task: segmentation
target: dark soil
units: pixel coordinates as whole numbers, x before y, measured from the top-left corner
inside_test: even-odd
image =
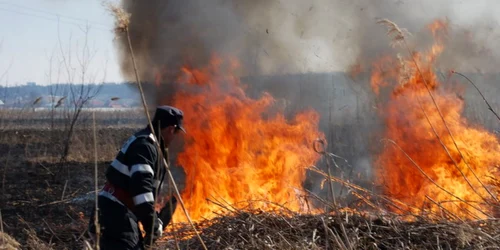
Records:
[[[13,237],[22,244],[22,249],[42,249],[38,246],[34,246],[32,238],[37,237],[38,242],[48,245],[54,249],[83,249],[83,240],[88,238],[87,231],[88,219],[94,204],[94,177],[95,169],[94,164],[93,131],[89,129],[80,129],[75,132],[68,161],[64,163],[60,162],[61,142],[65,139],[63,131],[53,131],[46,129],[13,129],[0,133],[0,209],[5,232]],[[105,128],[97,129],[98,175],[98,188],[103,187],[105,171],[124,141],[139,128]],[[181,170],[176,168],[174,175],[180,178]]]
[[[93,199],[74,201],[78,197],[83,197],[93,190],[94,182],[93,177],[94,165],[72,162],[66,163],[64,172],[69,172],[71,178],[54,180],[54,176],[60,168],[60,164],[53,164],[47,163],[35,164],[28,162],[22,162],[12,170],[5,174],[5,183],[2,189],[3,194],[0,203],[4,224],[4,230],[18,240],[21,244],[25,244],[28,236],[25,229],[32,229],[41,240],[50,243],[54,243],[56,249],[71,248],[79,245],[86,228],[88,214],[92,206]],[[99,171],[100,183],[103,183],[102,176],[107,164],[101,161],[98,166]]]
[[[62,163],[58,160],[60,156],[58,152],[61,146],[57,143],[62,140],[63,134],[47,130],[26,129],[6,131],[0,135],[0,155],[1,192],[0,205],[3,221],[4,231],[12,236],[22,244],[24,249],[34,248],[28,245],[29,235],[35,233],[41,241],[51,244],[54,249],[82,249],[81,244],[86,231],[88,217],[94,201],[92,190],[94,190],[94,169],[93,158],[88,158],[86,162],[70,160],[73,158],[83,159],[82,155],[93,155],[93,148],[74,148],[71,153],[69,162]],[[111,148],[117,148],[136,129],[99,129],[99,136],[101,140],[113,141],[107,144],[109,152],[99,151],[98,174],[100,187],[103,183],[104,172],[115,153]],[[80,130],[75,133],[75,140],[91,145],[92,131]]]

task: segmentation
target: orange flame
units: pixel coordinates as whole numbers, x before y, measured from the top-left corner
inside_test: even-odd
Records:
[[[318,130],[319,115],[313,111],[306,111],[296,115],[293,121],[287,121],[282,113],[272,112],[274,98],[266,93],[259,99],[253,99],[247,96],[236,75],[240,65],[236,60],[213,57],[209,65],[203,68],[195,69],[184,67],[178,80],[183,89],[174,95],[173,105],[185,111],[185,126],[187,131],[184,148],[177,158],[177,163],[182,166],[186,174],[185,188],[181,196],[192,220],[212,219],[221,208],[212,201],[239,209],[246,209],[250,201],[261,201],[252,203],[253,209],[271,210],[281,205],[293,211],[304,211],[309,205],[299,198],[303,194],[302,183],[305,179],[307,167],[316,162],[320,156],[312,149],[312,144],[315,139],[324,136]],[[179,207],[173,217],[173,223],[188,222],[183,212]]]
[[[485,187],[492,188],[488,179],[497,173],[500,162],[500,149],[499,142],[493,134],[478,126],[471,126],[461,114],[465,102],[452,90],[444,88],[433,70],[433,66],[436,59],[444,49],[443,40],[439,38],[448,28],[446,23],[439,20],[428,26],[435,38],[435,43],[427,53],[416,53],[407,59],[384,57],[374,64],[371,80],[371,84],[375,93],[380,94],[382,88],[392,88],[390,99],[381,109],[386,125],[385,137],[394,141],[394,145],[389,145],[378,157],[377,162],[379,179],[385,193],[408,204],[407,210],[414,214],[427,213],[446,214],[455,219],[488,218],[492,212],[492,206],[488,205],[488,200],[496,199],[494,191],[488,192]]]

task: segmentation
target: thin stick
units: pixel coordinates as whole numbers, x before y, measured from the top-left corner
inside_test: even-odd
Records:
[[[158,166],[156,170],[156,178],[157,176],[159,181],[161,177],[159,176],[160,174],[160,170],[162,166],[161,163],[161,157],[158,157],[158,161],[157,162]],[[159,184],[156,188],[155,186],[155,196],[157,200],[159,196],[160,185]],[[153,219],[151,226],[151,232],[155,233],[154,232],[154,216]],[[150,244],[148,245],[152,246],[153,244],[153,237],[150,238]],[[158,130],[156,131],[160,131],[160,122],[158,122],[157,128]],[[167,148],[165,153],[167,154],[165,156],[168,160],[168,150]],[[158,150],[162,150],[161,148]],[[166,160],[167,162],[169,161],[167,160]],[[163,228],[162,229],[163,231]]]
[[[395,204],[399,204],[415,209],[420,209],[416,207],[399,200],[395,198],[376,194],[371,191],[354,184],[345,181],[341,179],[334,176],[331,176],[332,180],[339,183],[343,184],[352,189],[360,191],[378,197],[396,207],[402,211],[406,211]],[[328,178],[327,174],[319,170],[315,167],[309,167],[308,169],[317,173],[321,175],[326,178]]]
[[[468,162],[463,155],[446,121],[445,120],[443,115],[436,101],[432,92],[429,88],[427,81],[421,71],[419,66],[408,45],[405,37],[403,35],[403,40],[406,47],[416,67],[417,71],[420,75],[423,81],[427,91],[444,125],[451,138],[454,145],[467,167],[475,177],[481,185],[495,201],[499,202],[498,201],[497,197],[490,192],[490,191],[482,182],[478,177],[475,172],[470,166]],[[469,185],[473,190],[477,194],[483,199],[483,197],[479,195],[469,181],[458,167],[459,166],[455,164]],[[450,156],[451,160],[455,162],[455,160]],[[444,150],[447,150],[446,146]]]
[[[170,198],[168,202],[169,202],[170,210],[170,214],[173,215],[174,211],[173,212],[172,199],[173,195],[172,188],[172,184],[169,178],[168,187],[168,193]],[[180,250],[180,248],[178,236],[176,231],[174,229],[173,232],[172,232],[174,236],[175,244],[177,250]],[[171,221],[173,227],[174,222],[173,217],[172,215]]]
[[[125,30],[129,47],[129,49],[136,79],[140,91],[143,107],[145,112],[148,120],[148,124],[152,132],[157,138],[161,138],[155,134],[151,121],[151,119],[147,107],[146,100],[144,94],[137,67],[134,54],[131,40],[128,25]],[[158,150],[163,159],[163,163],[165,166],[170,179],[171,179],[174,189],[177,195],[182,208],[187,218],[197,237],[205,250],[208,250],[203,240],[196,229],[196,228],[188,213],[174,179],[169,166],[163,156],[158,140],[157,139],[155,143]],[[155,198],[155,205],[157,201]]]
[[[325,245],[326,249],[329,249],[329,237],[330,239],[328,232],[328,227],[326,223],[323,218],[324,217],[321,217],[322,223],[324,227],[325,233]]]
[[[83,250],[92,250],[92,248],[89,242],[85,240],[84,241],[85,249]]]
[[[451,138],[454,145],[467,167],[478,181],[481,185],[494,200],[498,202],[497,197],[490,192],[490,191],[482,182],[478,177],[475,172],[470,166],[460,150],[448,125],[444,118],[444,117],[428,85],[427,81],[422,72],[407,42],[406,37],[403,31],[394,23],[386,19],[377,22],[386,25],[390,28],[388,34],[394,34],[395,36],[394,40],[398,43],[402,43],[407,50],[416,68],[433,103],[445,127]],[[443,147],[449,155],[450,159],[454,162],[455,166],[475,193],[488,203],[482,196],[478,194],[476,190],[469,181],[458,166],[455,160],[451,156],[448,151],[447,147],[442,143],[441,143]],[[435,134],[441,142],[441,139],[435,131]],[[433,129],[434,132],[433,124],[429,124]],[[424,114],[427,118],[427,116],[424,110]]]
[[[442,206],[442,205],[435,201],[427,195],[425,195],[426,198],[439,207],[443,211],[456,219],[457,219],[462,222],[465,222],[462,219],[447,209]]]
[[[53,235],[53,236],[61,242],[63,242],[52,229],[49,224],[44,220],[46,219],[42,219],[42,220],[46,225],[49,230]]]
[[[332,197],[332,201],[334,205],[334,207],[337,207],[338,204],[337,204],[334,191],[333,183],[331,179],[331,166],[328,158],[326,158],[329,181],[330,192]]]
[[[100,240],[100,228],[98,216],[99,215],[98,198],[98,174],[97,153],[97,142],[96,129],[95,114],[95,110],[92,114],[93,120],[93,128],[94,150],[94,162],[95,166],[94,166],[95,194],[95,211],[94,222],[96,229],[96,244],[95,249],[99,250],[100,246],[99,242]]]
[[[314,145],[313,143],[313,149],[318,153],[322,155],[326,161],[327,165],[328,182],[330,190],[332,202],[333,202],[333,206],[335,210],[337,209],[337,205],[335,197],[332,179],[331,170],[331,166],[328,157],[326,157],[327,153],[325,144],[326,144],[325,140],[321,139],[318,139],[315,141],[323,147],[320,149],[317,148],[315,143]]]
[[[64,199],[64,197],[68,181],[67,179],[65,182],[65,183],[61,197],[61,201],[65,200]]]
[[[349,239],[348,234],[346,230],[343,221],[340,225],[342,232],[348,248],[350,249],[354,249],[354,248]]]
[[[67,198],[67,199],[56,201],[51,202],[43,204],[38,205],[38,207],[42,207],[50,205],[58,204],[66,202],[68,202],[74,198]]]
[[[9,164],[11,153],[11,144],[9,144],[9,149],[7,153],[6,161],[5,165],[3,169],[2,180],[2,193],[5,198],[5,189],[6,177],[7,167]]]
[[[3,243],[7,242],[5,240],[5,236],[3,226],[3,220],[1,210],[0,208],[0,228],[2,235],[2,243]]]
[[[492,107],[486,99],[485,97],[474,82],[466,76],[465,75],[461,73],[456,71],[452,71],[453,74],[456,74],[461,76],[471,83],[475,89],[476,89],[481,96],[484,101],[488,107],[488,108],[496,117],[500,122],[500,116],[494,111]]]
[[[54,176],[54,173],[40,162],[37,163],[43,168],[52,176]],[[46,181],[49,186],[51,185],[47,182],[49,181]]]
[[[436,182],[422,170],[418,164],[394,141],[389,139],[384,139],[387,141],[391,143],[399,149],[422,174],[437,187],[446,193],[450,195],[464,203],[474,208],[483,214],[491,218],[492,218],[492,216],[483,211],[479,208],[473,205],[459,197],[447,190]]]
[[[417,97],[419,106],[421,109],[434,134],[445,151],[454,164],[455,167],[459,172],[465,180],[470,187],[471,187],[473,192],[477,194],[481,199],[487,203],[490,203],[483,197],[482,197],[472,185],[469,180],[463,172],[458,165],[458,164],[449,151],[447,146],[446,146],[437,132],[435,128],[432,124],[429,117],[428,117],[427,113],[423,107],[422,104],[420,97]],[[482,184],[481,180],[476,176],[474,171],[471,170],[473,174],[476,178]],[[464,157],[462,157],[467,165],[468,166],[467,162]],[[483,187],[488,191],[484,185],[483,183]]]
[[[332,235],[335,240],[335,241],[340,248],[340,249],[345,250],[347,250],[348,249],[342,240],[340,236],[335,228],[333,228],[333,231],[331,228],[327,228],[328,230]]]
[[[340,215],[340,213],[337,213],[339,205],[337,204],[334,192],[333,183],[331,172],[331,166],[329,160],[332,160],[336,167],[338,168],[334,158],[328,159],[330,158],[326,157],[330,155],[326,152],[325,141],[323,140],[319,140],[320,143],[323,147],[323,156],[325,157],[327,164],[328,176],[328,180],[333,203],[335,209],[335,213],[339,220],[340,225],[343,227],[343,221]],[[343,248],[346,249],[345,245],[343,245]],[[332,235],[336,238],[336,234]],[[341,238],[337,239],[340,240],[340,239]]]

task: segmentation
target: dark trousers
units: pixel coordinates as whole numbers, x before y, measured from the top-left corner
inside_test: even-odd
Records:
[[[104,250],[113,249],[121,249],[125,250],[129,249],[134,250],[144,249],[142,234],[140,232],[136,216],[124,206],[105,197],[98,196],[99,212],[99,216],[98,221],[100,225],[100,249]],[[94,209],[90,218],[89,225],[89,232],[95,234],[94,218],[95,214],[95,209]]]

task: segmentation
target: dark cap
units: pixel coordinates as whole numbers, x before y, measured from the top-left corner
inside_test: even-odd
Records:
[[[175,126],[176,128],[181,130],[186,133],[186,131],[182,125],[183,123],[183,113],[180,109],[170,106],[165,105],[163,106],[158,106],[155,113],[154,117],[152,121],[152,125],[155,127],[159,126],[158,125],[158,121],[160,124],[160,128],[162,129],[169,126]]]

